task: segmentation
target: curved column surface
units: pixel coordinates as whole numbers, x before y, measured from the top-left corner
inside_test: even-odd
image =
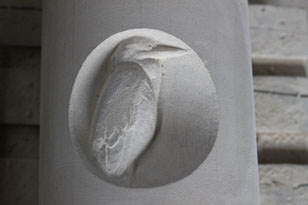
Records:
[[[113,204],[118,205],[161,204],[259,204],[258,180],[250,56],[247,9],[247,3],[243,1],[148,1],[85,1],[78,0],[54,1],[44,1],[43,28],[43,43],[41,105],[40,187],[39,200],[40,204]]]

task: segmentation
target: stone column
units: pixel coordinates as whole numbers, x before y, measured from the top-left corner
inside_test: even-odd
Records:
[[[225,1],[171,0],[164,1],[142,0],[85,1],[79,0],[46,0],[43,6],[43,48],[41,88],[41,120],[40,177],[39,201],[40,205],[93,204],[135,205],[152,204],[259,204],[258,176],[254,110],[247,7],[247,2],[240,0]],[[113,112],[116,108],[103,103],[100,108],[101,99],[112,99],[113,82],[120,83],[124,81],[111,81],[124,75],[124,80],[134,80],[130,87],[141,81],[150,86],[141,90],[147,99],[151,99],[149,104],[141,104],[145,109],[135,116],[137,132],[124,135],[134,140],[140,135],[131,147],[123,147],[111,155],[117,167],[111,171],[112,165],[99,161],[107,157],[100,152],[102,143],[98,138],[107,130],[94,128],[100,121],[111,126],[118,120],[104,122],[104,116],[111,115],[118,119],[122,112],[121,104],[117,112]],[[131,58],[141,71],[121,75],[123,65],[131,67]],[[123,91],[123,102],[128,99],[136,100]],[[126,150],[118,163],[120,150]],[[125,157],[131,150],[134,154]],[[143,91],[150,87],[153,91]],[[152,48],[143,48],[148,44]],[[154,69],[154,75],[148,69]],[[128,92],[138,91],[142,87]]]

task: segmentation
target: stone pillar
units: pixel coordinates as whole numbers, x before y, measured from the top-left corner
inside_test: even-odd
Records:
[[[254,109],[252,90],[252,76],[248,25],[247,2],[240,0],[225,1],[195,0],[190,1],[182,0],[169,1],[137,0],[92,1],[72,0],[46,0],[43,6],[43,48],[41,88],[41,135],[40,158],[40,186],[39,201],[40,205],[89,204],[140,205],[149,204],[259,204],[259,194]],[[145,116],[149,123],[137,122],[137,129],[149,130],[131,134],[133,137],[140,135],[141,143],[132,145],[134,156],[118,163],[121,168],[113,172],[103,163],[99,163],[100,159],[92,146],[87,147],[91,142],[92,124],[100,121],[95,118],[98,108],[100,91],[107,93],[113,85],[111,81],[119,71],[114,72],[105,66],[105,58],[114,64],[122,67],[126,54],[134,54],[134,62],[146,72],[132,75],[135,83],[152,75],[147,69],[163,69],[167,72],[162,74],[162,83],[160,87],[154,77],[146,81],[154,91],[149,98],[152,103],[143,105],[150,110],[149,114],[143,110],[137,120]],[[153,45],[151,54],[142,52],[136,55],[129,48],[145,49],[147,53],[150,48],[142,48],[143,44]],[[116,108],[101,105],[103,116],[106,109]],[[166,60],[166,55],[173,58],[175,52],[175,60]],[[143,141],[145,134],[149,134],[147,143]],[[106,99],[109,95],[101,94]],[[112,159],[117,158],[117,152]]]

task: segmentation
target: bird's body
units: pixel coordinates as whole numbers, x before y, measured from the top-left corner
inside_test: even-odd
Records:
[[[163,45],[159,45],[157,41],[140,37],[134,37],[124,41],[119,44],[111,56],[108,71],[109,74],[105,81],[97,103],[90,139],[90,148],[97,166],[109,177],[119,177],[123,175],[133,168],[134,163],[149,144],[153,138],[156,126],[157,116],[157,105],[163,77],[163,72],[162,63],[164,58],[182,55],[185,51],[179,48]]]

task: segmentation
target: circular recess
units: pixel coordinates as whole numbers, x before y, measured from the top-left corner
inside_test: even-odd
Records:
[[[210,152],[216,139],[218,127],[218,106],[216,90],[209,72],[201,58],[186,44],[179,39],[162,31],[149,29],[133,29],[115,34],[98,45],[88,56],[81,67],[75,81],[71,95],[69,109],[69,125],[72,141],[88,170],[107,182],[126,187],[150,187],[159,186],[173,182],[189,175],[202,164]]]

